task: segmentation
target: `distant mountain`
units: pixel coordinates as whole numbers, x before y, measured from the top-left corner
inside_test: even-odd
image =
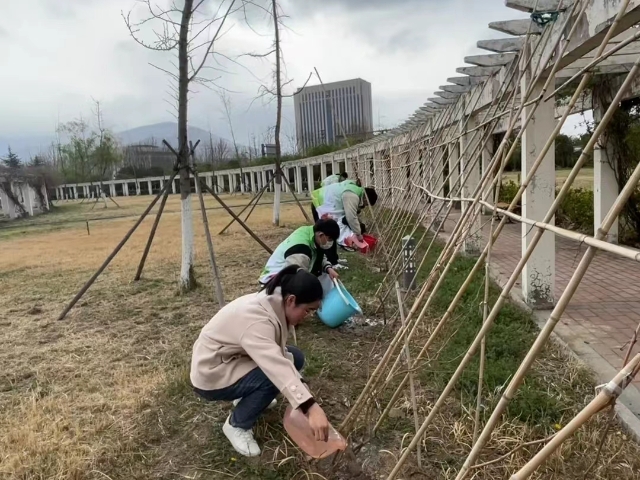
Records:
[[[40,153],[47,152],[50,150],[52,144],[55,140],[55,135],[44,136],[33,136],[6,138],[0,138],[0,158],[4,158],[7,154],[9,146],[10,146],[13,152],[17,154],[22,161],[26,163],[34,156]]]
[[[122,145],[126,145],[146,143],[151,143],[160,146],[163,140],[167,140],[174,148],[177,144],[177,123],[173,122],[166,122],[156,124],[143,126],[128,130],[115,133],[118,139]],[[188,126],[188,136],[189,140],[195,142],[200,139],[202,145],[209,144],[210,136],[209,132],[200,128],[193,126]],[[228,140],[213,134],[211,136],[214,144],[221,139],[225,141],[230,145],[233,143]]]
[[[173,146],[177,146],[177,122],[165,122],[156,124],[143,126],[115,133],[118,139],[122,145],[146,143],[154,143],[160,146],[164,138]],[[56,139],[55,133],[50,135],[30,136],[6,138],[0,136],[0,158],[5,157],[9,146],[24,162],[28,162],[33,156],[42,153],[49,152]],[[188,129],[188,139],[194,142],[201,139],[201,146],[208,145],[210,137],[208,131],[191,125]],[[216,135],[211,135],[214,144],[223,139],[231,148],[232,142]],[[65,143],[65,137],[60,140]]]

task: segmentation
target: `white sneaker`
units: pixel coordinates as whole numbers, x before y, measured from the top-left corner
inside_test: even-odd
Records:
[[[273,399],[267,408],[268,409],[272,409],[276,407],[277,405],[277,399]],[[240,403],[241,399],[237,399],[232,402],[232,403],[235,408],[239,403]]]
[[[223,432],[228,439],[235,450],[240,454],[247,457],[256,457],[261,455],[261,450],[254,438],[252,430],[247,430],[235,427],[230,424],[230,415],[223,426]]]

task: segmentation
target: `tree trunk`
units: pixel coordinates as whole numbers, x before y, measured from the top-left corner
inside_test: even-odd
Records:
[[[280,137],[282,110],[281,66],[279,28],[279,21],[277,9],[277,0],[272,0],[272,6],[275,36],[276,70],[275,78],[276,82],[277,112],[274,136],[276,154],[275,191],[274,199],[273,220],[274,225],[279,226],[280,220],[280,210],[282,183],[280,164],[281,158],[281,150]]]
[[[186,167],[189,163],[189,147],[187,135],[187,125],[189,74],[188,53],[189,31],[193,5],[193,0],[185,0],[182,15],[179,38],[179,74],[178,97],[178,163],[181,168],[180,175],[181,210],[182,220],[182,262],[179,283],[180,291],[185,292],[193,290],[196,284],[193,266],[194,256],[194,235],[191,198],[191,189],[189,173]]]

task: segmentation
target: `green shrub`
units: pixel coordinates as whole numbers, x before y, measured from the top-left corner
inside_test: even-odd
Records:
[[[513,181],[509,180],[510,181],[503,182],[500,189],[500,193],[499,198],[500,202],[511,203],[515,197],[519,189],[519,185]]]
[[[594,196],[593,191],[580,188],[571,189],[561,204],[556,216],[556,224],[561,227],[588,234],[593,234],[594,224]]]

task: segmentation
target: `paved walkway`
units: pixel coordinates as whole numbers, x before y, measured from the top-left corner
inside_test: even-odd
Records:
[[[605,252],[598,252],[556,329],[556,333],[587,363],[595,370],[602,382],[609,381],[620,370],[629,343],[640,321],[640,264]],[[499,284],[503,285],[515,268],[521,256],[521,243],[522,233],[520,224],[506,224],[492,253],[493,270]],[[556,301],[561,295],[587,248],[583,245],[556,236],[556,280],[555,291]],[[632,382],[636,389],[631,388],[624,403],[640,418],[640,378]],[[489,235],[491,217],[487,216],[483,218],[485,243]],[[458,214],[446,223],[444,237],[451,232]],[[536,312],[541,323],[549,317],[549,311]],[[521,299],[521,281],[519,280],[513,294]],[[632,356],[640,352],[640,342],[634,349]]]

